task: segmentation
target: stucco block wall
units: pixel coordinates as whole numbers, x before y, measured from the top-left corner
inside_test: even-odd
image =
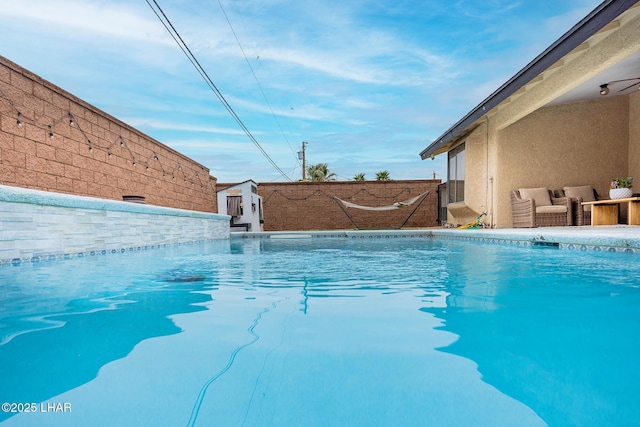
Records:
[[[118,253],[123,251],[149,249],[165,245],[229,238],[229,216],[201,212],[60,194],[0,185],[0,263],[51,257],[72,254],[92,255]]]
[[[640,121],[636,119],[630,119],[640,117],[640,91],[636,91],[629,98],[629,158],[628,175],[633,177],[635,181],[634,193],[640,193]]]
[[[437,187],[441,180],[403,180],[397,181],[332,182],[322,183],[303,182],[285,183],[259,183],[258,192],[263,199],[264,209],[264,231],[320,230],[353,229],[355,227],[332,197],[334,196],[353,203],[366,206],[383,206],[410,199],[428,190],[431,192],[404,227],[431,227],[437,225]],[[351,208],[345,208],[360,228],[399,228],[406,218],[417,205],[419,201],[410,206],[390,211],[368,211]]]
[[[120,200],[126,195],[145,196],[147,204],[210,212],[218,212],[215,191],[216,180],[205,167],[21,67],[0,56],[0,184],[78,195]]]
[[[592,185],[600,194],[607,195],[611,180],[616,177],[629,175],[630,152],[629,97],[620,96],[594,101],[588,101],[542,108],[495,134],[497,145],[495,188],[496,226],[508,228],[511,224],[510,191],[523,187],[545,187],[556,189],[569,185]]]
[[[480,214],[484,212],[490,215],[491,199],[490,201],[488,186],[489,186],[488,177],[491,176],[487,167],[487,124],[483,123],[474,130],[465,140],[465,199],[463,203],[450,204],[448,207],[447,222],[455,225],[464,224],[475,221]],[[483,221],[490,223],[490,217],[485,217]]]

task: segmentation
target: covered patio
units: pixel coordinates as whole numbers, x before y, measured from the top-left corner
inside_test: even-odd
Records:
[[[446,153],[448,157],[447,222],[454,224],[465,224],[486,212],[485,223],[492,228],[509,228],[514,226],[511,193],[520,189],[548,189],[552,195],[568,187],[591,186],[600,197],[608,197],[611,180],[621,177],[640,177],[640,124],[637,119],[640,105],[640,3],[629,0],[609,0],[601,4],[537,57],[439,137],[420,154],[423,160]]]

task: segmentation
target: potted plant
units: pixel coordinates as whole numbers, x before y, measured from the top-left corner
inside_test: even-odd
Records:
[[[610,199],[616,199],[629,198],[633,194],[631,189],[633,182],[633,177],[627,177],[625,178],[618,178],[614,179],[611,183],[610,190]]]

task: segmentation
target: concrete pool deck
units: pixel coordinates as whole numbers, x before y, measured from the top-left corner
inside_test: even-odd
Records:
[[[297,239],[319,237],[379,238],[422,237],[436,237],[443,238],[488,241],[525,245],[541,245],[556,246],[563,249],[607,251],[618,252],[632,252],[640,254],[640,226],[616,225],[618,226],[598,226],[546,227],[523,229],[506,228],[502,229],[457,229],[435,228],[392,230],[342,230],[320,231],[262,232],[237,232],[231,233],[231,239],[244,238]]]

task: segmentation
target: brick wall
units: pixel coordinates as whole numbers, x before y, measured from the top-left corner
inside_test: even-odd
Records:
[[[391,181],[337,182],[316,183],[308,182],[278,183],[259,183],[258,192],[263,199],[264,209],[264,231],[274,231],[354,229],[354,225],[332,197],[334,196],[346,201],[365,206],[384,206],[413,198],[429,189],[430,193],[406,224],[404,228],[417,227],[432,227],[437,225],[437,187],[441,180],[395,180]],[[345,208],[359,228],[399,228],[421,200],[417,200],[413,205],[389,211],[368,211],[352,208]]]
[[[0,56],[0,184],[77,195],[119,200],[126,195],[145,196],[147,204],[217,213],[216,179],[211,177],[207,168],[61,89]]]

